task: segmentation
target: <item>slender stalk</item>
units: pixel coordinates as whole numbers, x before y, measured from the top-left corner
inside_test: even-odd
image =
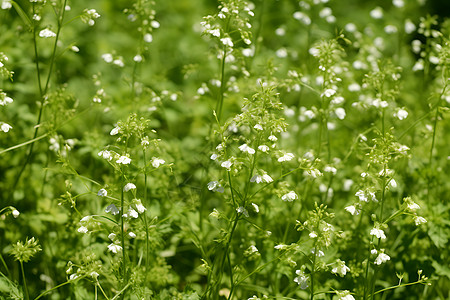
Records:
[[[318,248],[317,245],[315,245],[314,250],[313,256],[314,255],[312,264],[311,279],[311,291],[310,300],[313,300],[314,298],[314,288],[315,280],[314,282],[315,270],[315,265],[316,261],[317,253]]]
[[[65,285],[70,284],[71,284],[71,281],[67,281],[67,282],[62,283],[50,289],[45,291],[38,296],[39,297],[34,298],[34,300],[37,300],[41,298],[51,292]],[[80,279],[82,278],[84,277],[80,277]]]
[[[23,283],[24,297],[25,300],[29,300],[29,293],[26,278],[23,266],[23,262],[22,261],[18,261],[20,262],[21,271],[23,279]]]

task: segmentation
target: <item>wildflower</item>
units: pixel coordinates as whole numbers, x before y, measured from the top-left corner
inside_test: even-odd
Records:
[[[45,29],[44,29],[39,32],[39,36],[45,38],[47,38],[56,37],[56,33],[55,33],[49,29],[47,28]]]
[[[377,257],[374,262],[374,264],[379,265],[391,259],[390,258],[387,254],[386,254],[382,252],[383,253],[380,253]]]
[[[290,153],[287,153],[285,154],[279,158],[278,157],[278,162],[283,162],[292,160],[294,158],[294,154]]]
[[[108,160],[112,160],[111,152],[107,150],[103,150],[99,152],[98,155],[99,156],[100,156],[104,159]]]
[[[124,186],[123,191],[126,192],[127,192],[131,190],[132,189],[136,189],[136,186],[132,183],[128,183]]]
[[[377,7],[370,12],[370,16],[375,19],[379,19],[383,18],[383,11],[381,7]]]
[[[230,166],[231,168],[232,162],[228,160],[226,161],[225,161],[221,163],[221,167],[226,168],[229,172],[230,170]]]
[[[116,234],[114,233],[110,233],[108,236],[108,237],[110,240],[114,240],[116,236]]]
[[[99,275],[100,274],[94,271],[90,273],[90,276],[95,279],[97,279]]]
[[[347,271],[350,271],[350,268],[345,265],[345,261],[342,261],[338,259],[336,262],[336,266],[332,268],[332,271],[330,271],[334,274],[337,274],[341,276],[342,277],[346,275]]]
[[[133,61],[138,62],[142,62],[143,58],[141,55],[138,54],[134,56]]]
[[[263,130],[263,128],[260,124],[256,124],[255,126],[254,124],[254,128],[261,131]],[[270,140],[270,137],[269,138]]]
[[[312,231],[314,232],[310,232],[309,235],[310,238],[316,238],[318,236],[316,232]]]
[[[414,216],[414,219],[413,217],[416,226],[418,226],[422,224],[427,223],[427,220],[425,218],[418,216]]]
[[[12,6],[11,1],[9,0],[3,0],[2,2],[1,9],[6,10],[6,9],[10,9]]]
[[[153,157],[152,160],[152,166],[155,168],[159,168],[159,166],[165,163],[165,160],[160,158]]]
[[[142,203],[140,199],[134,199],[133,202],[135,205],[138,212],[139,213],[141,214],[145,212],[146,208],[145,207]]]
[[[293,17],[301,22],[306,25],[310,25],[311,24],[311,20],[309,16],[302,12],[298,11],[293,14]]]
[[[3,106],[7,106],[5,105],[9,104],[13,102],[13,99],[7,96],[5,95],[7,94],[1,93],[0,92],[0,105]],[[1,98],[4,97],[3,100]],[[1,64],[0,66],[1,68]]]
[[[257,204],[253,203],[251,203],[256,213],[259,213],[259,206]]]
[[[408,18],[405,22],[404,27],[405,32],[408,34],[409,34],[413,33],[416,29],[416,27],[414,23],[409,19]]]
[[[226,37],[219,40],[226,46],[233,47],[234,45],[231,39],[232,38]]]
[[[386,239],[386,237],[383,230],[376,227],[375,226],[372,230],[371,228],[370,235],[373,235],[377,237],[377,238]]]
[[[139,216],[137,211],[130,207],[128,211],[128,215],[134,218],[138,218],[138,216]]]
[[[153,37],[150,33],[146,33],[144,36],[144,41],[148,43],[151,43],[153,41]]]
[[[358,197],[360,201],[368,202],[368,198],[363,190],[359,190],[355,193],[355,197],[356,196]]]
[[[405,199],[404,197],[404,201],[407,203],[407,208],[411,211],[413,212],[421,208],[420,207],[417,203],[416,203],[412,201],[410,197],[406,197]]]
[[[108,63],[112,63],[113,62],[113,58],[112,54],[108,53],[106,53],[101,56],[104,61]]]
[[[211,34],[211,35],[216,37],[220,37],[220,29],[216,28],[217,29],[208,30],[207,32]]]
[[[275,136],[273,134],[272,136],[271,134],[268,138],[270,141],[275,142],[279,139]],[[255,125],[255,129],[256,127],[258,125]],[[262,126],[261,129],[262,131]]]
[[[254,175],[250,180],[250,182],[262,183],[263,182],[269,183],[273,181],[273,180],[268,174],[264,173],[263,175]]]
[[[344,180],[343,186],[343,190],[345,191],[349,191],[354,182],[352,181],[354,180],[349,179],[345,179],[347,180]]]
[[[293,191],[290,191],[290,192],[282,196],[281,198],[283,201],[287,201],[292,202],[294,200],[298,199],[298,195]]]
[[[118,126],[114,127],[110,132],[110,135],[117,135],[119,132],[121,128]]]
[[[348,290],[343,290],[345,291],[338,291],[335,293],[339,296],[338,300],[355,300],[355,299],[350,293]]]
[[[130,164],[131,160],[129,157],[125,156],[120,156],[118,160],[116,160],[116,163],[121,164],[125,164],[123,165]]]
[[[255,152],[255,150],[247,145],[248,144],[244,144],[238,147],[242,152],[246,152],[250,154],[254,154]]]
[[[122,250],[122,247],[119,245],[113,244],[113,243],[107,246],[109,251],[110,251],[116,254]]]
[[[345,118],[346,114],[345,109],[343,108],[336,108],[335,113],[338,118],[338,119],[343,120]]]
[[[136,238],[136,234],[132,232],[131,232],[128,234],[130,238]]]
[[[407,111],[403,109],[399,109],[396,113],[393,114],[393,116],[398,118],[399,120],[403,120],[407,118],[408,114],[408,112]]]
[[[280,245],[276,245],[274,248],[274,249],[279,250],[285,250],[287,247],[287,245],[283,244],[278,244]]]
[[[236,211],[241,214],[244,214],[245,217],[249,217],[248,211],[243,207],[241,206],[237,208],[236,207]]]
[[[13,217],[16,218],[20,215],[20,213],[17,209],[13,209],[12,212]]]
[[[151,26],[156,29],[160,27],[160,23],[158,21],[154,20],[151,21]]]
[[[360,209],[359,211],[354,205],[350,205],[352,206],[345,207],[345,210],[349,212],[350,214],[354,215],[358,215],[360,213]]]
[[[303,271],[301,270],[296,270],[296,274],[298,275],[295,279],[294,277],[294,282],[295,282],[299,285],[301,289],[305,289],[308,287],[308,283],[309,277],[305,275]]]
[[[315,178],[319,177],[323,175],[319,170],[315,168],[310,168],[312,169],[306,170],[304,174],[313,178]]]
[[[13,128],[12,126],[6,123],[1,123],[0,128],[0,130],[6,133],[10,131],[9,130]]]
[[[327,89],[322,93],[321,97],[322,97],[324,96],[328,98],[332,96],[336,93],[336,90],[332,89]]]
[[[117,215],[119,213],[119,209],[113,204],[110,204],[105,210],[106,214],[107,213],[111,212],[112,215]]]
[[[218,181],[211,181],[213,182],[209,182],[207,186],[210,191],[223,193],[224,191],[224,189]]]
[[[108,191],[104,189],[100,189],[97,193],[97,196],[104,197],[108,196]]]
[[[210,157],[211,160],[216,160],[218,157],[219,156],[215,153],[213,153]]]
[[[336,168],[335,168],[331,166],[327,166],[324,168],[324,172],[332,173],[334,176],[337,172]]]
[[[268,152],[270,148],[268,146],[264,145],[260,145],[259,147],[258,145],[258,149],[263,152],[267,153]]]
[[[77,230],[79,233],[87,233],[88,231],[88,229],[84,226],[79,227]]]
[[[211,212],[209,216],[213,217],[218,219],[220,216],[220,214],[217,209],[214,208],[212,212]]]

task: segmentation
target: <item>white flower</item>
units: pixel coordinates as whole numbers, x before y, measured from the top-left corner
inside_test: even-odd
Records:
[[[310,238],[316,238],[318,236],[316,232],[312,231],[314,232],[310,232],[309,235]]]
[[[98,196],[102,197],[106,197],[107,195],[108,194],[106,189],[103,188],[99,190],[97,194]]]
[[[158,21],[154,20],[151,21],[151,26],[156,29],[160,27],[160,23]]]
[[[335,94],[336,92],[336,90],[332,89],[326,89],[321,96],[323,97],[324,96],[328,98]]]
[[[287,201],[292,202],[294,200],[298,199],[298,195],[293,191],[290,191],[290,192],[282,196],[281,198],[283,201]]]
[[[377,257],[374,262],[377,265],[379,265],[389,260],[390,260],[390,258],[387,254],[383,253],[380,253]]]
[[[128,215],[134,218],[138,218],[138,216],[139,216],[137,211],[130,207],[128,211]]]
[[[386,239],[386,237],[383,230],[375,227],[372,230],[371,228],[370,235],[373,235],[377,237],[377,238]]]
[[[245,217],[249,217],[248,211],[243,207],[241,206],[237,208],[236,211],[241,214],[244,214]]]
[[[113,58],[112,54],[108,53],[106,53],[101,56],[104,61],[108,63],[112,63],[113,62]]]
[[[244,144],[238,147],[242,152],[246,152],[250,154],[254,154],[255,152],[255,150],[247,145],[248,144]]]
[[[131,237],[129,238],[136,238],[136,234],[132,232],[131,231],[128,235]]]
[[[418,216],[414,216],[414,219],[413,217],[416,226],[418,226],[422,224],[427,223],[427,220],[425,218]]]
[[[104,159],[108,160],[112,160],[111,152],[107,150],[103,150],[99,152],[98,155],[99,156],[100,156]]]
[[[145,207],[142,203],[140,199],[134,199],[133,202],[135,205],[138,212],[139,213],[141,214],[145,212],[146,208]]]
[[[416,27],[414,23],[409,19],[408,18],[405,22],[404,27],[405,32],[408,34],[409,34],[413,33],[416,29]]]
[[[339,299],[337,300],[355,300],[355,299],[350,293],[348,290],[345,290],[341,292],[337,292],[337,294],[339,297]]]
[[[267,153],[268,152],[270,148],[268,146],[264,145],[260,145],[259,147],[258,145],[258,149],[263,152]]]
[[[331,166],[327,166],[324,168],[324,172],[326,172],[331,173],[335,175],[337,173],[337,169]]]
[[[82,226],[76,230],[80,233],[87,233],[88,231],[88,229],[84,226]]]
[[[120,129],[120,128],[121,127],[117,126],[110,131],[110,135],[117,135],[119,133]]]
[[[294,154],[290,153],[287,153],[282,156],[283,157],[278,158],[278,162],[283,162],[292,160],[295,157]]]
[[[56,36],[56,34],[52,31],[50,29],[46,28],[47,29],[44,29],[39,32],[39,36],[45,38],[57,37]]]
[[[416,203],[412,201],[408,201],[407,208],[412,211],[414,212],[415,210],[420,209],[420,206]]]
[[[335,113],[337,117],[341,120],[343,120],[345,118],[346,114],[345,109],[343,108],[338,107],[340,108],[336,108]]]
[[[7,106],[5,105],[9,104],[13,102],[13,99],[7,96],[6,97],[5,95],[3,100],[0,100],[0,105],[3,106]],[[0,96],[2,96],[2,93],[0,93]],[[1,68],[1,64],[0,66]]]
[[[345,191],[349,191],[354,182],[353,181],[352,179],[347,179],[345,180],[344,181],[343,186],[343,190]]]
[[[220,37],[220,29],[216,29],[218,28],[210,30],[207,32],[214,36],[219,37]]]
[[[304,175],[311,176],[309,177],[315,178],[319,177],[323,175],[318,169],[312,168],[313,169],[306,170],[304,173]]]
[[[224,189],[218,181],[212,181],[207,184],[208,190],[215,192],[218,192],[223,193],[224,191]]]
[[[114,240],[116,236],[116,234],[114,233],[110,233],[108,236],[108,237],[110,240]]]
[[[213,153],[210,157],[211,160],[216,160],[218,157],[219,156],[215,153]]]
[[[355,206],[351,205],[352,206],[345,207],[345,210],[349,212],[350,214],[354,215],[358,215],[360,213],[360,209],[359,211]]]
[[[219,40],[226,46],[233,47],[234,45],[231,39],[232,38],[226,37]]]
[[[256,124],[255,126],[254,124],[254,128],[261,131],[263,130],[263,128],[260,124]],[[270,137],[269,138],[270,140]]]
[[[119,209],[113,204],[110,204],[105,210],[106,214],[107,213],[111,212],[112,215],[117,215],[119,213]]]
[[[273,181],[273,180],[268,174],[264,173],[263,175],[254,175],[250,180],[250,182],[262,183],[263,182],[269,183]]]
[[[276,245],[274,248],[277,250],[283,250],[287,248],[287,245],[283,244],[278,244],[280,245]]]
[[[128,183],[124,186],[123,190],[124,192],[128,192],[129,191],[132,189],[136,189],[136,188],[135,184],[132,183]]]
[[[358,190],[355,194],[355,196],[359,197],[360,202],[361,201],[368,202],[368,198],[365,194],[363,190]]]
[[[298,275],[295,279],[294,277],[294,282],[298,283],[299,284],[301,289],[306,289],[308,287],[308,283],[309,277],[305,275],[303,271],[301,270],[296,270],[296,274]]]
[[[146,33],[144,36],[144,41],[148,43],[151,43],[153,41],[153,37],[150,33]]]
[[[228,160],[226,161],[225,161],[221,163],[221,167],[225,168],[229,171],[232,164],[232,162]]]
[[[404,0],[393,0],[392,3],[393,1],[393,5],[399,8],[403,7],[404,5]]]
[[[259,206],[257,204],[253,203],[252,204],[252,205],[256,213],[259,213]]]
[[[152,160],[152,166],[155,168],[159,168],[159,166],[165,163],[165,160],[160,158],[153,157]]]
[[[272,135],[271,135],[267,138],[271,141],[274,142],[278,140],[278,138],[276,136]]]
[[[116,254],[122,250],[122,247],[119,245],[113,244],[113,243],[107,246],[109,251],[110,251]]]
[[[9,1],[11,0],[3,0],[1,7],[2,9],[7,10],[5,9],[10,9],[12,6],[11,2]]]
[[[370,16],[375,19],[381,19],[383,16],[383,11],[381,7],[377,7],[370,12]]]
[[[16,218],[20,215],[20,213],[17,209],[13,209],[12,212],[13,217]]]
[[[134,56],[133,61],[138,62],[142,62],[143,58],[141,55],[138,54]]]
[[[399,109],[395,114],[394,112],[394,117],[396,117],[400,120],[403,120],[407,118],[408,114],[408,112],[407,111],[403,109]]]
[[[342,261],[338,259],[336,263],[336,266],[332,268],[332,271],[330,271],[334,274],[337,274],[341,276],[342,277],[346,275],[347,271],[350,271],[350,268],[345,265],[345,261]]]
[[[12,126],[6,123],[1,123],[0,128],[0,130],[6,133],[10,131],[9,130],[13,128]]]
[[[121,164],[125,164],[123,165],[130,164],[131,160],[129,157],[125,156],[120,156],[118,160],[116,160],[116,163]]]

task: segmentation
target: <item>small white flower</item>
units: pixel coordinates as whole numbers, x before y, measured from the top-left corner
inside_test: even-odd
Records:
[[[376,249],[372,249],[371,252],[372,255],[376,255],[378,252]]]
[[[420,209],[420,206],[416,203],[412,201],[409,201],[407,205],[407,208],[412,211],[414,212],[415,210]]]
[[[346,114],[345,109],[343,108],[338,107],[340,108],[336,108],[335,113],[338,118],[338,119],[343,120],[345,118]]]
[[[250,180],[250,182],[262,183],[263,182],[269,183],[273,181],[273,180],[268,174],[264,173],[263,175],[254,175]]]
[[[294,200],[298,199],[298,195],[293,191],[290,191],[290,192],[282,196],[281,198],[283,201],[287,201],[292,202]]]
[[[352,206],[345,207],[345,210],[349,212],[350,214],[354,215],[358,215],[360,211],[361,210],[358,210],[355,206],[351,205]]]
[[[263,152],[267,153],[270,149],[268,146],[264,145],[260,145],[259,147],[258,145],[258,149]]]
[[[218,181],[213,181],[209,182],[207,186],[210,191],[223,193],[224,191],[224,189]]]
[[[105,210],[106,214],[107,213],[111,212],[112,215],[117,215],[119,213],[119,209],[113,204],[110,204]]]
[[[165,163],[165,160],[160,158],[153,157],[152,160],[152,166],[155,168],[159,168],[159,166]]]
[[[99,156],[100,156],[104,159],[108,160],[112,160],[111,152],[107,150],[103,150],[99,152],[98,155]]]
[[[407,111],[403,109],[399,109],[395,114],[394,112],[394,117],[396,117],[400,120],[403,120],[407,118],[408,114],[408,112]]]
[[[131,232],[128,234],[130,238],[136,238],[136,234],[132,232]]]
[[[1,106],[5,106],[13,102],[13,99],[7,96],[6,97],[5,95],[3,100],[0,99],[0,104]],[[2,93],[0,93],[0,96],[2,96]],[[1,68],[2,65],[0,65]],[[1,64],[1,61],[0,63]]]
[[[130,207],[128,211],[128,215],[134,218],[138,218],[138,216],[139,216],[137,211]]]
[[[44,29],[39,32],[39,36],[43,38],[47,38],[56,37],[56,33],[55,33],[49,29],[47,28],[45,29]]]
[[[358,197],[360,201],[368,202],[368,198],[363,190],[359,190],[355,193],[355,197],[356,196]]]
[[[229,172],[230,170],[230,166],[231,168],[232,162],[228,160],[226,161],[225,161],[221,163],[221,167],[226,168]]]
[[[377,257],[374,262],[374,264],[379,265],[389,260],[390,260],[390,258],[387,254],[383,253],[380,253]]]
[[[242,152],[246,152],[250,154],[254,154],[255,152],[255,150],[247,145],[248,144],[244,144],[238,147]]]
[[[217,28],[215,29],[210,30],[207,32],[214,36],[216,37],[220,37],[220,29]]]
[[[236,211],[241,214],[243,214],[245,217],[249,217],[248,211],[243,207],[241,206],[237,208]]]
[[[233,47],[234,45],[231,39],[232,38],[226,37],[219,40],[226,46]]]
[[[334,274],[337,274],[341,276],[341,277],[345,276],[348,271],[350,271],[350,268],[345,265],[345,261],[342,261],[338,259],[336,263],[335,267],[333,267],[331,272]]]
[[[337,169],[331,166],[327,166],[324,168],[324,172],[331,173],[334,175],[337,173]]]
[[[132,189],[136,189],[136,188],[135,184],[132,183],[128,183],[124,186],[123,190],[124,192],[128,192],[129,191]]]
[[[275,136],[273,134],[272,136],[271,134],[268,138],[270,141],[275,142],[279,139]]]
[[[405,32],[408,34],[409,34],[413,33],[416,29],[416,27],[414,23],[409,19],[408,18],[405,22],[404,27]]]
[[[116,236],[116,234],[114,233],[110,233],[108,236],[108,237],[110,240],[114,240]]]
[[[146,210],[145,206],[142,203],[140,199],[134,199],[133,202],[135,205],[138,212],[139,213],[141,214],[145,212]]]
[[[425,218],[418,216],[414,216],[414,219],[413,217],[416,226],[418,226],[422,224],[427,223],[427,220]]]
[[[309,235],[310,238],[316,238],[318,236],[316,232],[312,231],[314,232],[310,232]]]
[[[1,131],[2,131],[6,133],[10,131],[9,130],[13,128],[12,126],[6,123],[1,123],[0,127]]]
[[[218,155],[214,153],[210,156],[211,161],[212,160],[216,160],[218,157]]]
[[[377,238],[386,239],[386,238],[385,234],[383,230],[375,227],[376,228],[371,229],[370,234],[371,235],[373,235],[377,237]]]
[[[256,213],[259,213],[259,206],[257,204],[253,203],[252,204],[252,205]]]
[[[138,62],[142,62],[143,58],[141,55],[138,54],[134,56],[133,61]]]
[[[375,19],[379,19],[383,18],[383,11],[381,7],[377,7],[370,12],[370,16]]]
[[[276,245],[274,248],[277,250],[283,250],[287,248],[287,245],[283,244],[278,244],[280,245]]]
[[[284,162],[292,160],[295,157],[294,154],[290,153],[287,153],[282,156],[283,157],[278,158],[278,162]]]
[[[2,2],[1,9],[5,9],[3,10],[10,9],[12,6],[11,1],[9,0],[3,0]]]
[[[295,282],[299,285],[301,289],[305,289],[308,287],[308,283],[309,277],[305,275],[303,271],[301,270],[296,270],[296,274],[298,275],[295,279],[294,277],[294,282]]]
[[[125,164],[123,165],[129,164],[131,163],[131,159],[129,157],[125,156],[120,156],[118,160],[116,160],[116,163],[119,164]]]
[[[112,63],[114,59],[113,58],[112,54],[108,53],[106,53],[101,56],[104,61],[108,63]]]
[[[254,124],[254,128],[261,131],[263,130],[263,128],[260,124],[256,124],[255,126]]]
[[[110,135],[117,135],[119,132],[121,128],[118,126],[117,126],[110,131]]]
[[[151,21],[151,26],[156,29],[160,27],[160,23],[158,21],[154,20]]]
[[[113,244],[113,243],[107,246],[109,251],[110,251],[116,254],[122,250],[122,247],[119,245]]]
[[[107,195],[108,194],[106,189],[103,188],[99,190],[97,194],[98,196],[102,197],[106,197]]]
[[[79,227],[77,230],[79,233],[87,233],[88,231],[88,229],[84,226]]]
[[[20,213],[17,209],[13,209],[12,212],[13,217],[16,218],[20,215]]]
[[[393,1],[393,5],[399,8],[402,8],[404,5],[404,0],[393,0],[392,3]]]
[[[144,36],[144,41],[148,43],[151,43],[153,41],[153,37],[152,34],[148,33],[147,32]]]
[[[332,96],[336,93],[336,90],[332,89],[326,89],[321,96],[323,97],[324,96],[328,98]]]

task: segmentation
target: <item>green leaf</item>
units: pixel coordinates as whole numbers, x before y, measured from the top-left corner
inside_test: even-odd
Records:
[[[31,21],[28,17],[27,15],[22,9],[15,1],[11,1],[11,3],[14,7],[17,12],[22,19],[26,26],[27,25],[31,31],[32,27],[33,29],[33,25]]]
[[[428,234],[431,239],[436,246],[436,247],[441,248],[446,248],[446,247],[448,240],[448,235],[447,230],[443,228],[435,225],[436,226],[431,226],[431,227],[428,232]]]
[[[450,268],[447,266],[443,265],[438,262],[434,260],[433,259],[432,264],[433,268],[435,269],[437,274],[441,276],[447,276],[450,280]]]

